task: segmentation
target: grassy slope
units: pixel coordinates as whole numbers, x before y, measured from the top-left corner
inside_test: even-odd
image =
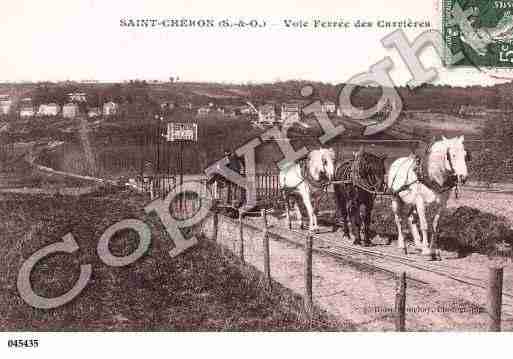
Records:
[[[277,284],[270,295],[260,288],[260,276],[253,270],[241,267],[211,242],[204,241],[184,254],[172,259],[167,254],[171,244],[156,217],[147,217],[143,212],[140,197],[130,191],[114,194],[105,193],[77,198],[8,195],[0,198],[0,213],[3,219],[0,224],[2,247],[0,255],[3,264],[0,268],[0,330],[235,330],[327,330],[338,328],[325,314],[317,313],[313,322],[302,321],[300,313],[301,300]],[[24,303],[17,293],[16,277],[23,260],[45,245],[57,242],[67,232],[72,232],[81,249],[73,255],[56,254],[40,262],[32,275],[33,287],[38,294],[50,297],[61,295],[70,288],[78,277],[80,264],[93,264],[93,274],[90,282],[81,294],[70,303],[52,310],[36,310]],[[103,231],[115,222],[127,218],[142,218],[152,229],[152,244],[147,254],[130,266],[118,268],[108,267],[100,261],[96,252],[96,245]],[[111,250],[116,255],[127,255],[135,249],[138,241],[130,231],[120,231],[111,242]]]

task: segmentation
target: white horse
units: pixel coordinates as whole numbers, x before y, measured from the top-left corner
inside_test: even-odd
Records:
[[[335,152],[331,149],[324,149],[312,150],[308,155],[304,169],[302,169],[299,163],[293,163],[281,170],[279,174],[279,179],[280,187],[285,195],[286,209],[286,216],[290,226],[289,201],[289,196],[294,194],[300,196],[308,214],[310,231],[318,231],[317,218],[313,207],[311,195],[313,188],[323,185],[323,180],[332,181],[334,174],[334,170]],[[296,210],[297,216],[301,221],[301,228],[303,228],[302,216],[298,206],[296,205]]]
[[[401,226],[402,216],[406,211],[409,226],[417,248],[421,248],[422,254],[434,257],[434,246],[438,233],[438,224],[441,212],[446,207],[451,189],[459,190],[459,186],[465,183],[468,174],[466,161],[469,156],[463,145],[464,136],[448,139],[442,136],[442,140],[433,143],[420,164],[421,168],[417,168],[418,164],[415,157],[411,156],[399,158],[393,162],[389,170],[387,183],[389,188],[394,195],[392,201],[392,207],[398,232],[398,247],[404,249],[405,245]],[[429,206],[434,207],[434,217],[432,221],[432,241],[428,237],[428,222],[426,216],[426,211]],[[418,216],[422,237],[422,241],[416,224],[414,220],[414,211]],[[422,177],[417,176],[422,172]]]

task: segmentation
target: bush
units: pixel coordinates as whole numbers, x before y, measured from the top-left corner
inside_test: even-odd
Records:
[[[513,233],[506,218],[483,212],[474,208],[465,206],[457,208],[453,213],[443,213],[440,222],[440,237],[439,244],[440,248],[457,252],[462,255],[474,252],[485,254],[492,253],[496,248],[498,244],[504,241],[510,244],[512,243]]]

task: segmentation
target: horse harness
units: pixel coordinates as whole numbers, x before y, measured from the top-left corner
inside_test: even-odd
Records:
[[[291,187],[282,187],[281,190],[284,197],[286,198],[296,191],[299,186],[306,181],[309,184],[317,190],[312,191],[314,194],[319,192],[327,194],[327,188],[332,183],[328,180],[326,181],[320,180],[316,180],[312,177],[307,168],[307,160],[302,158],[299,162],[301,174],[301,179],[295,186]]]
[[[450,168],[450,173],[447,179],[442,186],[435,181],[430,180],[428,175],[427,158],[431,150],[431,148],[434,142],[431,142],[422,156],[414,154],[414,160],[407,172],[408,174],[412,166],[416,166],[413,170],[417,176],[416,180],[401,186],[398,190],[394,191],[390,190],[393,196],[398,196],[400,192],[404,191],[416,183],[420,183],[433,190],[439,193],[445,193],[456,187],[457,183],[457,177],[448,148],[446,152],[446,159],[448,160]],[[395,180],[395,176],[392,181],[392,185]]]
[[[384,175],[384,173],[379,174],[380,170],[376,165],[380,162],[382,163],[383,159],[378,156],[365,152],[361,151],[355,155],[354,158],[346,161],[340,164],[335,172],[337,178],[332,184],[337,184],[341,183],[346,184],[350,184],[359,188],[373,195],[383,195],[387,191],[383,188],[378,188],[379,183],[374,176],[374,178],[370,178],[370,174],[378,173],[378,175]],[[380,169],[384,172],[383,168]],[[384,181],[382,183],[384,186]]]

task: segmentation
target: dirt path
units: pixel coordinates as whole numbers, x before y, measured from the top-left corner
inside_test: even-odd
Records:
[[[315,304],[332,314],[345,326],[359,330],[393,330],[393,313],[395,289],[395,282],[391,274],[357,267],[328,256],[314,253],[313,262],[313,291]],[[432,331],[453,330],[486,330],[488,317],[483,308],[484,291],[479,288],[468,288],[464,285],[447,279],[443,280],[431,273],[425,279],[428,284],[423,284],[413,281],[408,281],[407,312],[406,322],[408,330],[428,330]],[[301,247],[274,236],[270,240],[272,278],[298,294],[303,294],[304,282],[303,251]],[[244,230],[244,251],[246,262],[263,271],[262,233],[247,226]],[[223,219],[220,223],[218,242],[233,252],[238,254],[238,230],[236,222]],[[291,233],[283,229],[278,221],[274,220],[271,224],[271,231],[285,237]],[[513,319],[509,312],[504,314],[503,329],[513,329]],[[388,264],[393,271],[403,270],[399,264]],[[261,228],[261,224],[257,218],[248,221]],[[321,244],[314,241],[314,249]]]

